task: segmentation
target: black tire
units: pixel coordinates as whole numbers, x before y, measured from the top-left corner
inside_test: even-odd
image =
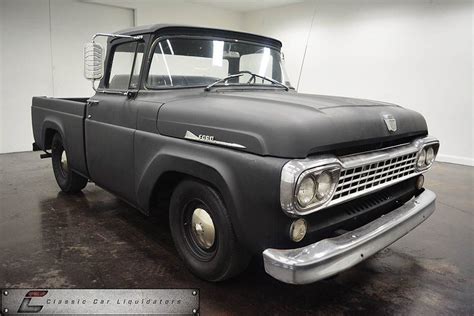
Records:
[[[52,165],[55,177],[58,184],[62,191],[68,193],[75,193],[79,192],[87,185],[88,179],[81,176],[73,171],[67,167],[67,159],[65,165],[61,161],[64,152],[67,158],[67,152],[64,147],[63,142],[61,137],[58,133],[54,135],[52,142]]]
[[[221,281],[232,277],[242,272],[247,266],[251,258],[248,252],[238,243],[226,208],[222,200],[217,192],[209,186],[200,182],[192,180],[184,180],[177,186],[172,195],[170,203],[170,213],[169,217],[171,233],[177,250],[179,254],[189,269],[197,276],[208,281]],[[215,240],[210,249],[203,249],[196,241],[192,231],[190,213],[192,214],[197,208],[202,208],[206,210],[210,216],[215,228]]]

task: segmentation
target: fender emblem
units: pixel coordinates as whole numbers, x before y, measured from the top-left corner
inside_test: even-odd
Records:
[[[397,130],[397,124],[396,120],[392,115],[388,114],[384,114],[383,117],[384,121],[389,132],[396,132]]]
[[[215,140],[214,136],[207,135],[201,134],[197,135],[189,131],[186,131],[186,133],[184,137],[186,139],[207,143],[219,145],[236,148],[242,148],[242,149],[246,148],[246,147],[240,144],[235,143],[231,143],[220,141]]]

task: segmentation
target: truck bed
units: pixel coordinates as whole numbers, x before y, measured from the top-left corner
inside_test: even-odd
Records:
[[[88,98],[62,98],[40,97],[33,97],[31,110],[33,131],[35,143],[37,147],[45,151],[51,148],[51,142],[55,133],[59,132],[68,151],[68,163],[71,169],[84,176],[88,176],[85,151],[84,128],[85,111]]]

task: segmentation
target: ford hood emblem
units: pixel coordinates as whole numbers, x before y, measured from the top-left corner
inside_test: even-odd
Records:
[[[384,121],[389,132],[396,132],[397,130],[397,124],[396,120],[393,116],[389,114],[384,114],[383,117]]]

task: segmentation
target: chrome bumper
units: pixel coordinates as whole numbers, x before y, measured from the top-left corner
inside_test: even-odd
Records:
[[[347,269],[366,259],[377,252],[388,246],[409,232],[428,218],[434,212],[436,195],[432,191],[426,190],[421,194],[410,200],[402,206],[359,228],[336,237],[325,239],[305,247],[294,249],[266,249],[263,253],[265,270],[268,274],[281,281],[294,284],[304,284],[313,282],[323,279]]]

